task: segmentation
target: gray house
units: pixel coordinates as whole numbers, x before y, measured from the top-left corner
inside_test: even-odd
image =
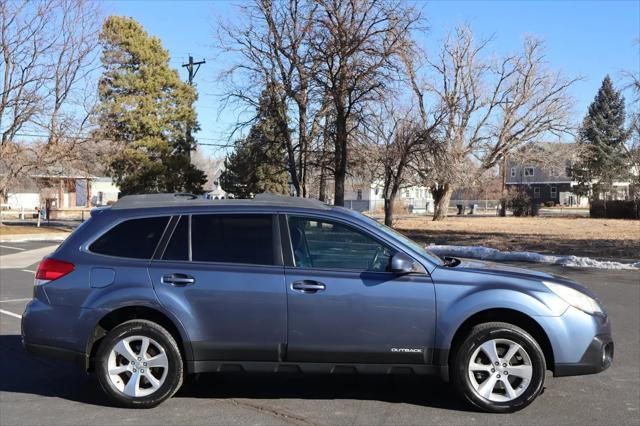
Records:
[[[534,202],[577,207],[588,207],[589,201],[587,197],[575,195],[574,188],[578,183],[571,179],[569,172],[576,157],[576,145],[560,143],[540,143],[518,153],[507,160],[506,181],[507,187],[517,187],[525,190]],[[612,199],[629,199],[630,182],[626,181],[613,182],[614,190],[611,195]]]
[[[570,170],[577,156],[575,143],[564,143],[541,142],[527,146],[508,158],[506,174],[506,187],[511,188],[519,188],[525,190],[533,202],[540,203],[551,203],[558,205],[581,207],[588,207],[588,198],[575,195],[572,188],[577,184],[570,178]]]

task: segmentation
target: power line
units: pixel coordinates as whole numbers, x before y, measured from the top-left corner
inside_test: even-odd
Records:
[[[66,136],[61,139],[83,140],[99,142],[103,141],[114,142],[120,142],[125,143],[131,141],[122,140],[118,140],[111,138],[103,138],[87,135],[78,135],[74,136]],[[28,133],[24,133],[20,132],[15,134],[15,136],[23,137],[27,137],[49,139],[49,134]],[[226,147],[230,147],[232,144],[214,143],[199,143],[199,145],[209,146]],[[198,140],[218,141],[220,139],[210,138],[205,138],[198,138]]]

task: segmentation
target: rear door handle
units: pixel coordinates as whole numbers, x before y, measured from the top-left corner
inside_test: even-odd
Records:
[[[319,291],[323,291],[327,288],[323,283],[311,280],[304,280],[300,281],[292,282],[292,289],[300,291],[306,293],[315,293]]]
[[[195,283],[195,279],[191,276],[185,274],[177,273],[172,274],[167,274],[161,277],[161,282],[165,284],[170,284],[176,286],[183,286]]]

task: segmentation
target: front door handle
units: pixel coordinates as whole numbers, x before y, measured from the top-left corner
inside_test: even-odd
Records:
[[[311,280],[304,280],[300,281],[292,282],[292,289],[300,291],[306,293],[315,293],[319,291],[323,291],[327,288],[323,283]]]
[[[161,277],[161,282],[165,284],[170,284],[176,286],[183,286],[195,283],[195,279],[191,276],[185,274],[177,273],[172,274],[167,274]]]

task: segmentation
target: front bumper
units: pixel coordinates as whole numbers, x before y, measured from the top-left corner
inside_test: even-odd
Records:
[[[580,375],[593,374],[601,372],[608,368],[612,364],[614,353],[614,344],[610,334],[604,334],[595,336],[578,363],[556,363],[553,376],[558,377]]]

